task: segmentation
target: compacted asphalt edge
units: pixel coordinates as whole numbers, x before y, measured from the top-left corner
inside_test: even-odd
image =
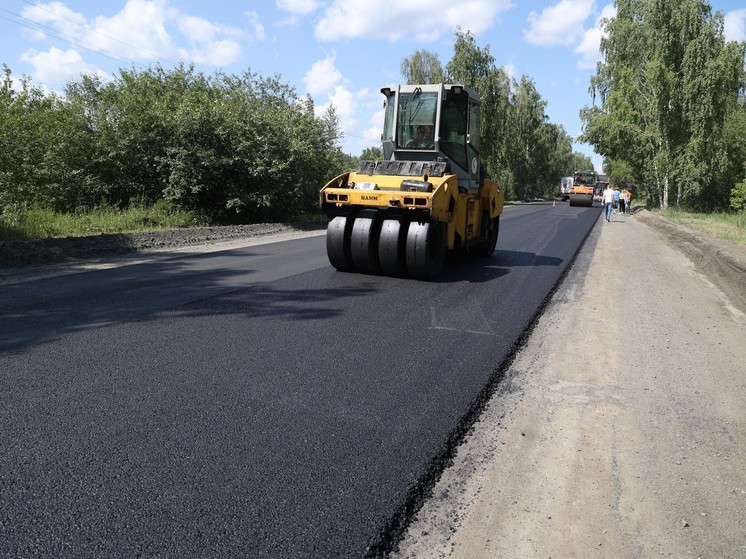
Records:
[[[477,397],[462,416],[448,437],[441,452],[434,457],[424,475],[410,489],[405,500],[381,531],[378,541],[369,546],[364,557],[369,558],[385,557],[396,549],[410,524],[424,503],[431,495],[434,488],[445,469],[451,465],[458,449],[490,401],[495,395],[501,382],[510,368],[517,355],[526,344],[538,324],[539,320],[570,272],[579,273],[588,267],[593,250],[583,250],[587,243],[595,244],[595,240],[591,235],[596,225],[601,222],[596,221],[586,232],[574,255],[569,261],[552,288],[544,298],[502,361],[496,365],[487,382]],[[499,239],[496,255],[499,260]]]

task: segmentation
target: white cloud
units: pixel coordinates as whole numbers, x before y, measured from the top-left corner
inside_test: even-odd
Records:
[[[180,31],[193,43],[205,43],[213,41],[219,31],[219,27],[205,19],[200,17],[186,15],[179,18],[177,23]]]
[[[339,92],[332,98],[335,108],[341,106],[338,112],[343,115],[341,122],[344,133],[343,148],[346,153],[359,154],[366,148],[373,146],[380,147],[384,116],[383,97],[379,90],[371,90],[364,88],[353,93],[348,97]],[[368,115],[368,123],[361,123],[355,115]]]
[[[306,15],[316,10],[320,7],[320,2],[316,0],[276,0],[276,5],[279,10],[295,15]]]
[[[530,26],[523,34],[525,40],[531,44],[545,46],[557,45],[572,46],[585,33],[584,23],[592,13],[594,5],[594,0],[562,0],[556,4],[546,8],[539,14],[533,11],[528,16]]]
[[[258,41],[264,40],[264,31],[256,13],[247,11],[250,33],[236,27],[214,23],[202,18],[183,13],[167,0],[127,0],[121,10],[113,16],[99,16],[89,20],[82,14],[69,9],[60,2],[41,3],[25,7],[22,11],[23,16],[75,39],[70,41],[75,48],[67,51],[68,67],[73,65],[72,52],[88,50],[116,59],[125,65],[144,63],[160,60],[171,62],[179,61],[204,63],[216,66],[224,66],[233,63],[239,56],[242,48],[241,41],[247,38]],[[58,55],[50,50],[47,58],[53,58]]]
[[[339,126],[343,134],[342,148],[345,152],[358,153],[365,147],[369,146],[364,135],[367,131],[361,131],[357,116],[361,103],[369,93],[366,88],[355,92],[342,85],[337,85],[328,94],[326,103],[316,106],[315,111],[319,117],[332,105],[339,120]],[[380,128],[377,134],[380,138]]]
[[[727,41],[746,41],[746,9],[738,9],[725,14],[724,34]]]
[[[593,69],[602,58],[599,48],[601,39],[604,35],[602,20],[616,17],[616,8],[612,3],[603,7],[600,14],[596,18],[594,26],[586,29],[585,22],[593,14],[595,1],[591,0],[560,0],[559,2],[546,8],[539,14],[531,12],[528,19],[530,25],[528,29],[524,30],[524,39],[529,43],[540,46],[552,46],[557,45],[573,47],[573,51],[580,56],[576,66],[581,69]]]
[[[111,17],[99,16],[89,23],[87,28],[77,29],[78,36],[101,50],[110,52],[134,61],[149,61],[161,58],[177,58],[183,52],[177,47],[167,29],[167,23],[180,15],[174,10],[170,9],[164,1],[128,0],[120,12]]]
[[[373,113],[370,118],[369,125],[363,132],[360,144],[360,149],[357,150],[359,154],[365,147],[380,147],[381,143],[381,137],[383,129],[384,113],[384,109],[382,108]]]
[[[302,79],[306,87],[306,91],[313,97],[326,95],[333,91],[338,83],[342,80],[342,75],[336,67],[333,56],[318,61],[314,63]]]
[[[502,66],[503,69],[506,73],[509,80],[519,79],[518,75],[518,71],[514,63],[508,63]]]
[[[367,88],[355,91],[337,68],[335,64],[334,54],[323,59],[316,61],[302,79],[307,91],[316,102],[315,107],[315,112],[317,116],[323,115],[330,105],[334,107],[336,114],[339,119],[339,125],[344,137],[342,141],[343,150],[350,153],[358,153],[366,147],[380,143],[382,115],[377,127],[370,126],[362,131],[357,117],[361,108],[370,105],[374,96]],[[376,90],[375,95],[376,103],[382,103],[382,98]],[[371,143],[371,137],[376,139]]]
[[[326,8],[315,29],[315,37],[321,41],[333,41],[354,38],[364,38],[369,37],[394,42],[405,39],[413,42],[428,43],[435,41],[459,27],[465,31],[470,31],[477,35],[491,27],[499,14],[512,7],[511,0],[462,0],[458,3],[451,0],[400,0],[383,5],[379,0],[332,0]]]
[[[602,56],[600,50],[600,42],[605,33],[602,27],[602,20],[606,19],[610,19],[616,16],[616,8],[612,5],[607,5],[602,10],[601,14],[597,19],[594,27],[586,30],[579,43],[573,51],[581,56],[576,66],[581,69],[595,69],[596,63],[602,60]]]
[[[252,31],[251,38],[256,42],[263,42],[266,37],[264,27],[261,23],[258,13],[253,11],[248,11],[243,14],[249,19],[249,26]]]
[[[357,112],[358,104],[356,95],[341,85],[337,85],[329,97],[329,101],[334,108],[340,120],[343,130],[353,130],[357,123],[355,116]]]
[[[87,24],[86,20],[84,16],[68,8],[61,2],[54,1],[45,4],[41,3],[25,6],[21,13],[23,17],[44,25],[53,25],[54,28],[64,33],[76,36],[80,33],[80,28]],[[39,32],[35,35],[40,38],[46,37],[43,32]]]
[[[34,81],[43,84],[58,84],[67,82],[72,77],[77,77],[84,73],[91,74],[97,74],[103,76],[104,72],[84,62],[79,52],[73,49],[63,50],[53,47],[49,51],[41,52],[31,48],[21,55],[21,60],[30,64],[34,67]]]
[[[215,66],[226,65],[237,59],[241,51],[240,43],[234,38],[242,37],[243,33],[240,29],[225,26],[217,25],[203,18],[192,16],[181,16],[176,20],[179,29],[189,41],[190,49],[184,52],[186,57],[198,63],[204,63]]]
[[[296,27],[301,17],[305,16],[317,10],[321,5],[319,1],[315,0],[276,0],[276,5],[279,10],[288,14],[289,16],[276,24],[281,27]]]

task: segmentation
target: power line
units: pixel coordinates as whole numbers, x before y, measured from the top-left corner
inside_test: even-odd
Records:
[[[58,18],[69,22],[81,27],[85,28],[94,33],[103,37],[117,42],[123,45],[138,51],[154,59],[162,59],[170,64],[176,65],[176,62],[164,58],[157,54],[141,48],[121,40],[115,37],[110,36],[100,32],[87,24],[83,24],[65,17],[40,5],[35,4],[29,0],[21,0],[25,3],[35,8],[48,12]]]
[[[144,66],[144,65],[117,55],[106,50],[95,47],[95,45],[91,45],[91,48],[84,46],[86,44],[90,44],[40,24],[31,20],[27,20],[35,24],[34,26],[28,25],[22,22],[0,15],[0,18],[10,22],[43,34],[51,38],[56,39],[67,44],[119,62],[131,65]],[[0,10],[21,18],[26,19],[19,15],[4,9],[0,8]],[[39,27],[44,27],[50,31],[46,31]],[[63,37],[67,37],[73,40],[68,40]]]
[[[0,18],[15,24],[43,34],[48,37],[70,45],[110,59],[120,63],[143,68],[147,68],[147,65],[138,62],[67,34],[53,28],[9,10],[0,7],[0,10],[18,18],[29,22],[34,25],[29,25],[20,21],[16,20],[0,15]],[[137,50],[147,55],[156,59],[160,58],[170,64],[177,65],[173,61],[160,57],[155,54],[115,38],[101,33],[87,26],[71,20],[60,15],[45,9],[41,6],[33,6],[48,11],[57,17],[79,26],[86,28],[95,33],[101,36],[117,42],[132,49]],[[27,0],[22,0],[31,5]]]

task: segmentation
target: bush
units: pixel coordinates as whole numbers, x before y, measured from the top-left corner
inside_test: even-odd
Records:
[[[114,233],[202,226],[208,225],[209,221],[197,212],[181,209],[164,200],[149,207],[134,206],[125,210],[108,207],[103,207],[84,212],[66,213],[40,208],[36,208],[20,211],[14,214],[0,214],[0,240],[26,239],[92,235],[104,233]]]
[[[737,211],[741,211],[746,209],[746,178],[743,182],[737,183],[731,191],[730,204],[731,208]]]
[[[240,76],[205,76],[186,66],[167,71],[159,67],[142,71],[121,70],[113,80],[105,82],[92,75],[66,85],[64,97],[47,93],[26,83],[20,93],[14,93],[9,69],[0,78],[0,214],[6,225],[13,225],[28,208],[42,208],[56,214],[84,215],[96,208],[112,208],[111,220],[120,221],[117,212],[152,207],[164,198],[170,201],[170,215],[177,209],[212,223],[248,223],[273,219],[290,219],[318,207],[318,191],[324,183],[341,171],[338,119],[332,110],[317,118],[311,97],[302,102],[293,88],[274,78],[263,78],[248,72]],[[37,233],[56,236],[57,227],[35,215],[27,225],[39,226]],[[161,223],[163,215],[141,216],[147,223]]]

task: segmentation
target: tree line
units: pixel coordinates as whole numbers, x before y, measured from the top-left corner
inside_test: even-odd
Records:
[[[380,148],[368,148],[358,157],[341,152],[339,120],[332,106],[322,117],[315,116],[313,99],[299,97],[293,87],[274,76],[268,78],[249,72],[239,76],[218,73],[209,76],[183,65],[168,71],[158,66],[146,70],[120,69],[111,81],[89,74],[67,84],[61,94],[41,90],[24,77],[17,91],[7,65],[0,80],[0,216],[7,218],[34,206],[64,213],[85,212],[95,208],[148,207],[165,199],[176,208],[196,212],[206,222],[223,223],[289,219],[317,208],[319,188],[337,174],[355,166],[359,160],[380,157]],[[482,150],[487,169],[502,185],[509,199],[550,195],[556,191],[559,177],[592,165],[590,158],[571,151],[572,139],[562,127],[549,123],[543,109],[546,105],[529,78],[512,81],[485,48],[477,47],[472,34],[457,32],[454,57],[445,68],[426,51],[418,51],[401,66],[406,80],[424,83],[451,81],[473,86],[482,94],[484,126]]]
[[[223,223],[289,219],[317,208],[319,187],[360,160],[382,157],[380,147],[369,147],[358,157],[341,153],[339,120],[332,106],[319,118],[312,97],[301,97],[277,76],[263,77],[248,71],[239,76],[218,73],[208,76],[182,65],[168,71],[159,66],[141,71],[121,69],[110,81],[88,74],[66,85],[62,94],[43,91],[24,78],[16,92],[10,69],[5,65],[0,80],[0,219],[35,206],[71,214],[101,207],[149,206],[164,200],[178,208],[196,212],[208,222]],[[746,205],[746,87],[744,64],[746,44],[724,41],[722,16],[700,0],[617,0],[617,16],[605,22],[606,35],[601,44],[603,58],[589,86],[593,105],[580,111],[584,129],[580,139],[595,147],[614,183],[632,188],[645,195],[649,204],[701,210],[743,209]],[[401,61],[401,73],[407,83],[461,83],[477,90],[482,101],[482,158],[489,174],[501,184],[508,200],[554,196],[562,176],[593,167],[590,158],[572,150],[573,139],[562,126],[548,121],[545,102],[529,77],[513,78],[496,65],[488,47],[478,47],[471,32],[455,33],[454,54],[444,66],[436,54],[420,49]]]
[[[580,111],[584,126],[583,138],[604,158],[612,181],[642,189],[649,205],[706,211],[743,210],[746,206],[746,107],[744,67],[746,43],[724,40],[724,15],[700,0],[616,0],[617,15],[605,23],[605,36],[600,44],[603,57],[591,82],[593,105]]]
[[[165,199],[177,208],[194,211],[210,222],[246,222],[292,218],[317,206],[320,186],[345,168],[347,160],[339,147],[340,129],[333,107],[321,117],[315,116],[312,98],[300,99],[292,87],[273,77],[267,78],[248,72],[240,76],[218,74],[207,76],[183,65],[169,71],[159,67],[142,71],[120,70],[113,80],[105,82],[93,75],[83,75],[79,81],[68,83],[62,95],[42,91],[25,78],[15,92],[10,70],[6,65],[0,85],[0,214],[12,215],[34,206],[70,214],[102,207],[148,206]]]
[[[459,30],[455,33],[454,54],[444,67],[437,54],[424,50],[418,50],[401,62],[401,72],[407,83],[461,83],[474,89],[480,94],[482,121],[481,154],[488,173],[498,181],[509,199],[523,199],[552,196],[558,192],[561,177],[571,175],[576,170],[593,170],[591,158],[572,150],[573,139],[561,125],[551,123],[545,113],[546,103],[529,77],[511,78],[503,68],[497,66],[488,46],[479,48],[472,33]]]

